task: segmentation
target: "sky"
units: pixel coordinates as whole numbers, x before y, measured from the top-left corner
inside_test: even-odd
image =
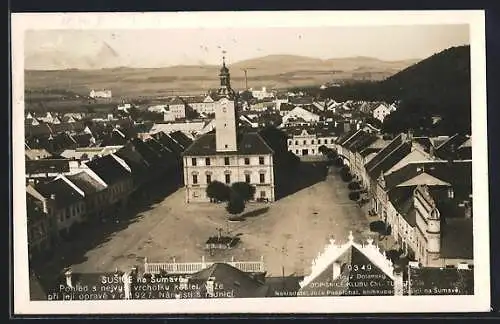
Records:
[[[469,25],[406,25],[404,26],[368,26],[281,28],[236,28],[230,29],[202,28],[198,29],[106,30],[46,30],[28,31],[25,35],[25,54],[42,53],[61,53],[72,56],[96,55],[105,42],[118,53],[123,66],[144,67],[155,67],[190,64],[220,64],[222,53],[225,49],[228,63],[269,55],[280,54],[299,55],[323,59],[358,56],[367,56],[387,60],[422,59],[449,47],[469,44]]]

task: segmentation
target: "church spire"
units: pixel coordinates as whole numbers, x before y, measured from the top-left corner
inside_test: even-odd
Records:
[[[223,51],[223,55],[222,58],[223,62],[222,67],[219,74],[220,80],[220,87],[218,91],[218,95],[221,97],[227,97],[231,99],[234,97],[234,92],[231,87],[230,82],[230,75],[229,70],[226,66],[225,58],[225,51]]]

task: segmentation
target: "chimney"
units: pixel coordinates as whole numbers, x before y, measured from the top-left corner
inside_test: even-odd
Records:
[[[73,288],[72,277],[72,273],[71,269],[68,269],[65,273],[66,281],[66,285],[71,288]]]

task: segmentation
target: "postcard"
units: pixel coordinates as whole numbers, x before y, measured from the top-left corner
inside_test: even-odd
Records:
[[[485,29],[484,11],[277,11],[265,12],[28,13],[12,15],[13,255],[14,313],[20,314],[360,313],[475,312],[490,310],[487,132],[486,125]]]

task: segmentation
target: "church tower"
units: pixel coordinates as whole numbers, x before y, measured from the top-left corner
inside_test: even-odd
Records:
[[[235,94],[230,84],[230,77],[229,70],[225,64],[225,57],[223,57],[223,65],[220,71],[219,78],[220,76],[220,86],[217,92],[218,100],[215,106],[215,122],[216,144],[216,152],[233,152],[237,151],[237,127],[235,103]]]

